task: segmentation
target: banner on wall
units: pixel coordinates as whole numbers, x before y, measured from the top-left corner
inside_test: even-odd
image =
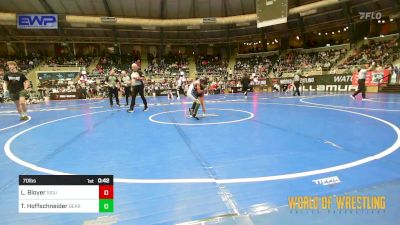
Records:
[[[384,86],[388,84],[389,78],[389,70],[381,70],[377,71],[371,71],[367,72],[365,84],[367,86],[378,86],[379,81],[382,80],[380,83],[380,86]],[[358,72],[355,71],[353,74],[352,79],[352,84],[354,85],[358,85]]]
[[[38,79],[41,81],[46,80],[72,80],[78,76],[79,72],[37,72]]]
[[[353,91],[357,90],[357,86],[352,84],[352,75],[317,75],[315,76],[310,76],[301,78],[302,90],[305,91],[316,91],[337,92],[346,92]],[[287,85],[293,82],[293,78],[281,78],[272,81],[274,84],[275,82],[281,85]]]
[[[17,14],[17,28],[20,29],[58,29],[58,15],[56,14]]]

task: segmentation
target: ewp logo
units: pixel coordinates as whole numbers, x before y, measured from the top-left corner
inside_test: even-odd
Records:
[[[58,29],[58,18],[57,14],[21,14],[23,15],[18,15],[18,19],[17,28],[20,29]]]

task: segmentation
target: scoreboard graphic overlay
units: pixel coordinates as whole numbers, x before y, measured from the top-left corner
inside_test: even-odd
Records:
[[[113,175],[19,175],[19,212],[24,213],[105,213],[114,211],[114,200]]]

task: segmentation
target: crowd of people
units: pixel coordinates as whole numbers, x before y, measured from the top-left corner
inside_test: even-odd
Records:
[[[392,40],[384,41],[380,42],[372,40],[368,41],[368,43],[363,44],[359,49],[355,50],[353,54],[347,58],[343,64],[338,68],[344,68],[356,65],[361,65],[373,61],[377,62],[380,65],[387,63],[391,56],[395,55],[394,53],[400,53],[399,39],[394,39]]]
[[[180,75],[183,73],[187,74],[189,70],[189,63],[187,55],[179,53],[175,54],[174,54],[170,52],[166,55],[159,58],[149,53],[147,57],[149,64],[147,68],[144,68],[144,72],[151,76],[154,75]]]
[[[93,61],[94,57],[86,56],[79,57],[71,56],[59,56],[55,57],[50,57],[45,60],[45,64],[49,66],[67,66],[86,67]]]
[[[35,54],[30,54],[32,55],[24,56],[19,56],[11,58],[0,58],[0,68],[5,71],[8,71],[7,62],[11,60],[15,61],[18,65],[20,70],[26,73],[28,72],[35,67],[40,64],[41,60],[40,56],[39,56]]]
[[[305,70],[330,70],[332,66],[336,65],[340,59],[344,57],[347,51],[348,50],[344,49],[334,50],[334,49],[326,51],[317,52],[303,53],[292,51],[279,58],[273,68],[273,72],[276,77],[280,77],[284,72],[293,72],[300,69]]]
[[[227,73],[228,61],[225,59],[220,55],[200,55],[196,57],[196,70],[197,74],[208,75],[222,75]]]
[[[234,73],[237,74],[243,74],[245,73],[254,75],[255,74],[262,76],[266,76],[271,69],[273,65],[274,62],[276,61],[277,55],[272,55],[274,56],[253,56],[246,58],[238,58],[234,67]]]
[[[233,68],[228,68],[227,60],[219,55],[202,55],[195,57],[197,77],[205,77],[207,81],[207,92],[211,94],[224,93],[228,88],[240,86],[243,75],[247,74],[254,80],[266,76],[272,72],[273,78],[279,77],[284,73],[293,72],[299,70],[330,70],[347,53],[347,49],[333,49],[317,52],[308,52],[290,51],[280,57],[277,55],[263,56],[255,54],[238,57]],[[123,57],[108,56],[100,58],[96,68],[89,74],[81,74],[81,78],[78,82],[66,81],[43,81],[39,86],[39,92],[30,94],[37,97],[39,101],[51,95],[51,93],[78,92],[85,98],[103,98],[108,96],[106,79],[113,69],[120,82],[118,89],[118,95],[125,95],[121,74],[123,70],[128,74],[132,74],[131,63],[134,62],[141,68],[140,55],[138,51],[135,56],[129,54]],[[145,77],[143,82],[147,85],[143,92],[149,96],[158,95],[166,90],[181,88],[183,93],[187,91],[191,82],[188,78],[189,62],[187,54],[169,54],[159,57],[148,54],[148,67],[141,69]],[[391,68],[397,76],[399,68],[395,66],[381,63],[396,59],[400,52],[399,39],[386,41],[370,41],[356,50],[354,54],[347,58],[341,66],[359,65],[375,61],[377,69]],[[45,65],[54,66],[70,65],[77,66],[87,66],[93,61],[94,57],[68,57],[64,56],[46,57],[36,54],[32,54],[26,57],[0,58],[0,73],[3,74],[8,71],[7,62],[11,60],[15,61],[20,71],[26,74],[31,69],[43,62]],[[151,76],[157,74],[166,74],[170,76]]]

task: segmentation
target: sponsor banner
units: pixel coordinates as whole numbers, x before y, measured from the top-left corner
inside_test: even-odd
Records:
[[[306,85],[301,85],[301,87],[300,87],[302,91],[308,91],[313,92],[311,91],[322,92],[352,92],[357,90],[357,86],[353,85],[344,85],[340,84],[336,85],[310,85],[304,84]]]
[[[100,17],[101,22],[106,23],[115,23],[117,22],[117,18],[115,17],[108,17],[102,16],[104,17]]]
[[[37,74],[38,78],[40,81],[47,80],[72,80],[78,76],[79,72],[38,72]]]
[[[258,78],[258,82],[257,85],[267,85],[267,79],[265,78]],[[254,82],[255,81],[250,82],[253,83],[252,85],[254,85]]]
[[[58,15],[56,14],[18,14],[17,17],[17,28],[20,29],[58,29]]]
[[[50,95],[50,99],[53,100],[61,100],[78,99],[82,99],[82,97],[81,93],[77,92],[66,92],[64,93],[51,93]]]
[[[203,22],[204,24],[211,23],[216,23],[216,18],[214,17],[211,17],[207,18],[203,18]]]
[[[344,84],[352,84],[352,75],[317,75],[315,76],[310,76],[301,78],[301,82],[304,86],[304,84],[317,85],[323,85]],[[293,82],[293,78],[283,78],[279,79],[279,84],[290,84]]]
[[[383,86],[387,85],[389,80],[388,74],[389,76],[389,70],[380,70],[378,71],[371,71],[367,72],[365,83],[366,86],[378,86],[379,81],[383,78],[380,85]],[[353,74],[352,79],[352,84],[354,85],[358,85],[358,72],[355,71]]]
[[[231,87],[231,93],[239,93],[243,92],[242,87]],[[248,92],[253,92],[253,86],[249,86],[249,88]]]
[[[288,196],[288,205],[290,210],[295,210],[295,213],[299,213],[300,210],[321,210],[322,213],[325,209],[327,213],[331,213],[336,214],[345,211],[348,213],[384,213],[387,208],[388,199],[385,196],[365,195],[333,195],[329,196]]]
[[[316,91],[337,92],[343,92],[356,91],[358,86],[352,85],[352,75],[317,75],[315,76],[310,76],[301,78],[301,84],[302,91]],[[271,82],[275,83],[273,84],[277,83],[281,85],[287,85],[293,82],[293,78],[281,78],[279,79],[275,79]]]

